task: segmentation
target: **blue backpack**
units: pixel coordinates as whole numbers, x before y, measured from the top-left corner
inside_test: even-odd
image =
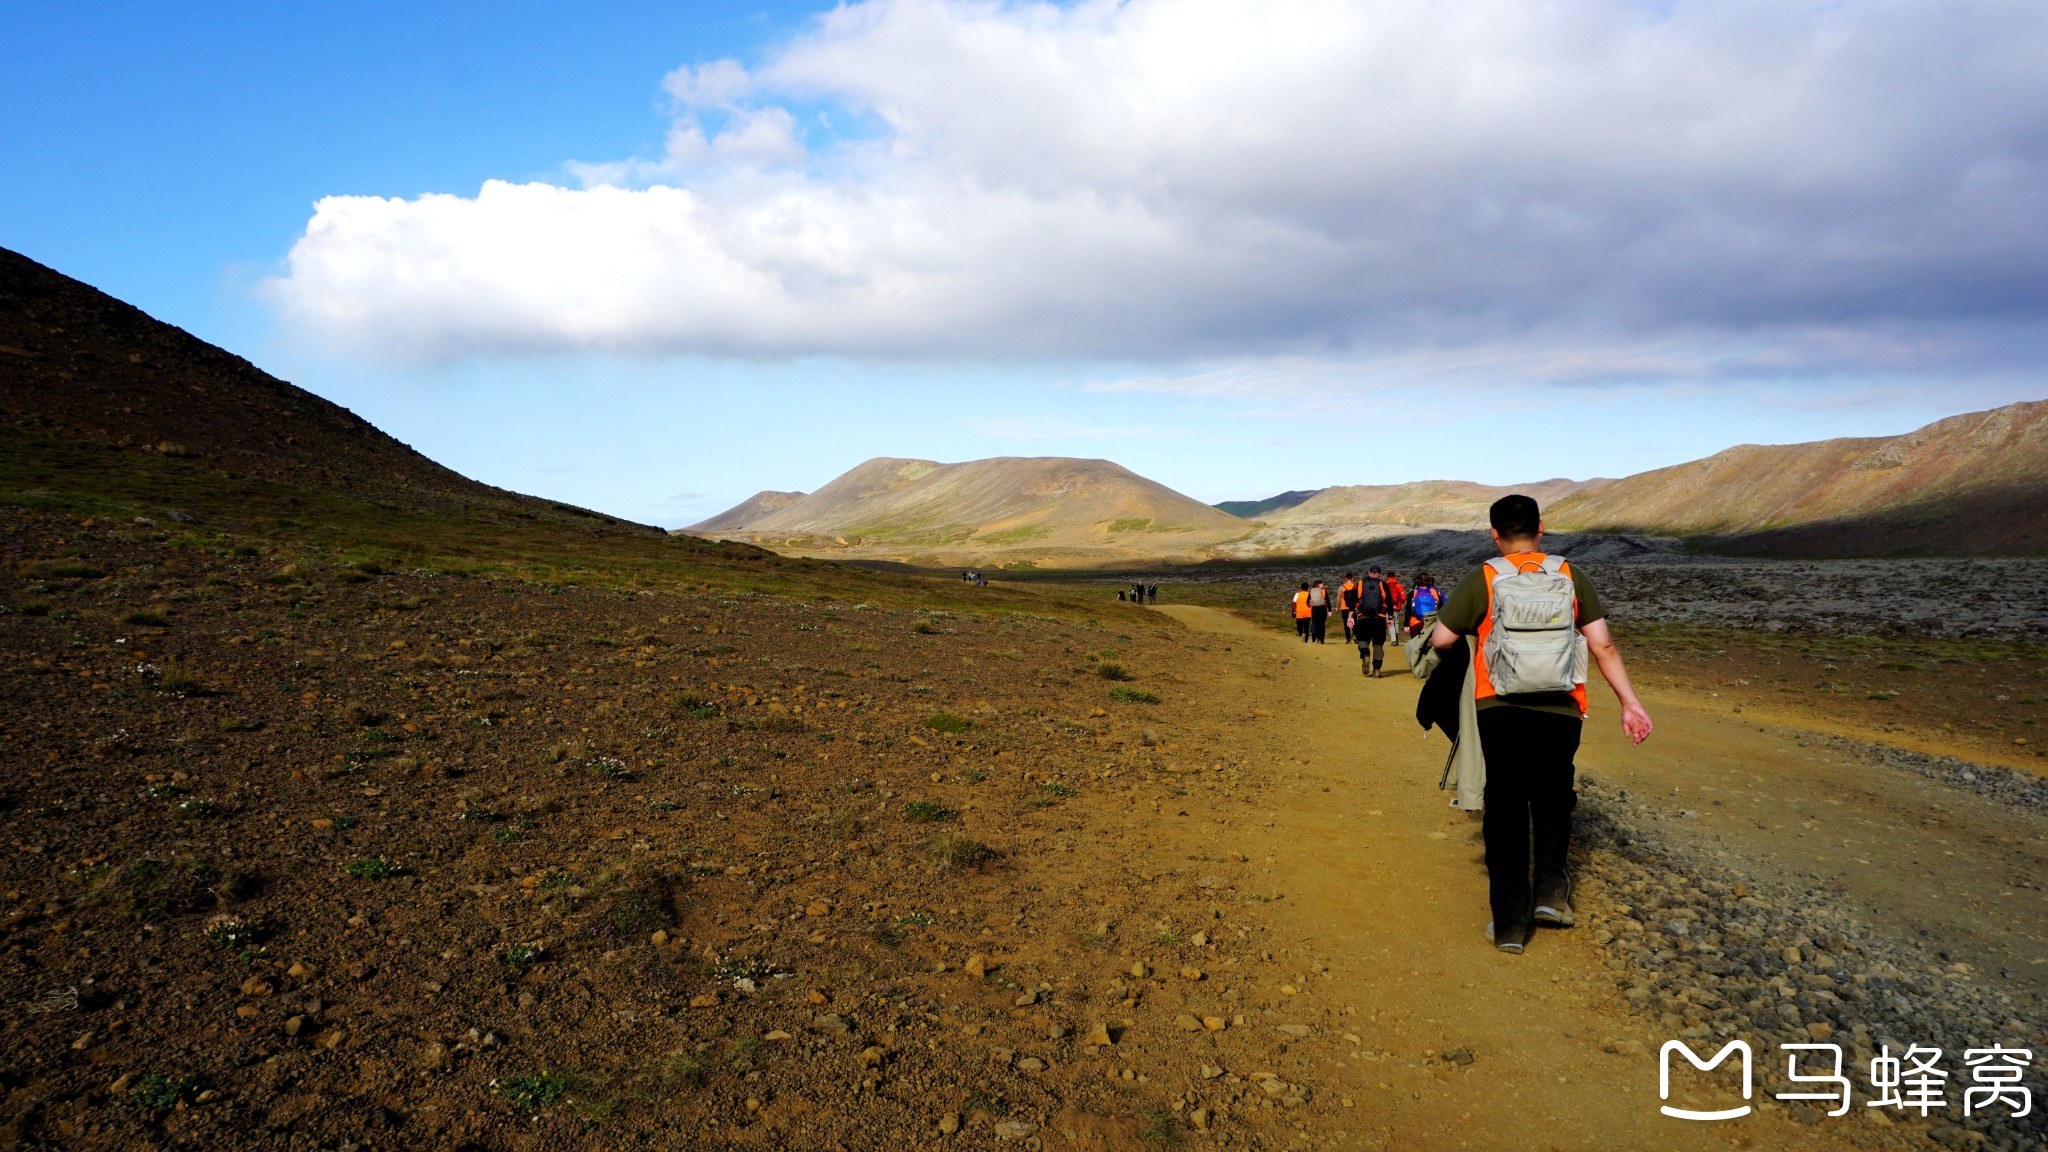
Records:
[[[1432,587],[1425,587],[1414,590],[1411,599],[1411,610],[1416,618],[1425,618],[1437,612],[1442,605],[1442,595],[1439,589]]]

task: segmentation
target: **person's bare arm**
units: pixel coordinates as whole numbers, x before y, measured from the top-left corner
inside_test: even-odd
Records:
[[[1589,652],[1622,707],[1622,727],[1633,743],[1639,745],[1652,734],[1653,722],[1635,694],[1620,652],[1613,639],[1605,619],[1586,624],[1581,630],[1588,644]]]
[[[1436,649],[1444,649],[1454,645],[1460,639],[1459,634],[1438,621],[1434,626],[1430,636],[1430,645]]]

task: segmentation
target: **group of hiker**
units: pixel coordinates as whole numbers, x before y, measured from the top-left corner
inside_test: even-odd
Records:
[[[1158,596],[1158,583],[1136,582],[1128,588],[1118,588],[1118,601],[1144,604],[1156,604]]]
[[[1574,763],[1588,709],[1587,672],[1596,665],[1620,705],[1623,734],[1637,746],[1650,736],[1654,725],[1634,691],[1596,590],[1583,572],[1561,556],[1541,551],[1543,528],[1538,502],[1520,494],[1503,497],[1489,508],[1490,533],[1498,554],[1463,577],[1446,597],[1427,572],[1417,574],[1412,591],[1374,564],[1362,580],[1347,573],[1335,596],[1348,639],[1356,643],[1366,675],[1379,677],[1389,628],[1404,631],[1410,672],[1425,680],[1415,714],[1423,728],[1438,727],[1453,741],[1440,787],[1456,789],[1453,807],[1481,812],[1491,914],[1484,934],[1502,953],[1523,953],[1537,924],[1568,928],[1575,922],[1568,859],[1576,792]],[[1320,643],[1332,603],[1323,583],[1303,583],[1289,601],[1303,642]]]
[[[1334,595],[1323,580],[1303,581],[1289,600],[1298,634],[1304,643],[1325,643],[1328,618],[1334,610],[1343,628],[1345,642],[1359,645],[1362,672],[1376,678],[1381,675],[1384,661],[1384,646],[1390,635],[1413,636],[1437,613],[1443,596],[1430,572],[1422,571],[1415,576],[1413,590],[1404,587],[1398,577],[1374,563],[1363,577],[1346,572]]]

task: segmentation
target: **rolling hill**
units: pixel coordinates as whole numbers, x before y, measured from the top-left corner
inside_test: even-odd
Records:
[[[1550,509],[1549,522],[1555,528],[1687,537],[1732,552],[1796,555],[1977,554],[2038,552],[2048,548],[2048,402],[2034,401],[1947,418],[1901,436],[1840,439],[1781,446],[1738,446],[1697,461],[1638,474],[1598,489],[1575,494]]]
[[[1220,502],[1212,506],[1219,510],[1242,519],[1253,520],[1261,519],[1276,511],[1291,508],[1316,495],[1320,490],[1293,490],[1260,500],[1241,500]]]
[[[695,535],[746,540],[795,554],[893,560],[944,565],[994,562],[1067,565],[1106,564],[1172,557],[1198,559],[1205,548],[1248,532],[1246,523],[1105,460],[1050,458],[992,458],[953,464],[880,457],[855,467],[813,493],[777,508],[766,507],[759,496],[721,515],[681,531]]]

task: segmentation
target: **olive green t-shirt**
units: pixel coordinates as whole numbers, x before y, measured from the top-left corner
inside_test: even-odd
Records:
[[[1488,596],[1484,567],[1480,566],[1460,581],[1438,615],[1438,622],[1461,635],[1474,636],[1487,613]],[[1480,709],[1498,706],[1517,706],[1578,717],[1582,713],[1570,693],[1531,693],[1512,697],[1496,696],[1477,702]],[[1580,628],[1605,617],[1605,613],[1597,592],[1579,564],[1568,564],[1577,605],[1576,626]]]

